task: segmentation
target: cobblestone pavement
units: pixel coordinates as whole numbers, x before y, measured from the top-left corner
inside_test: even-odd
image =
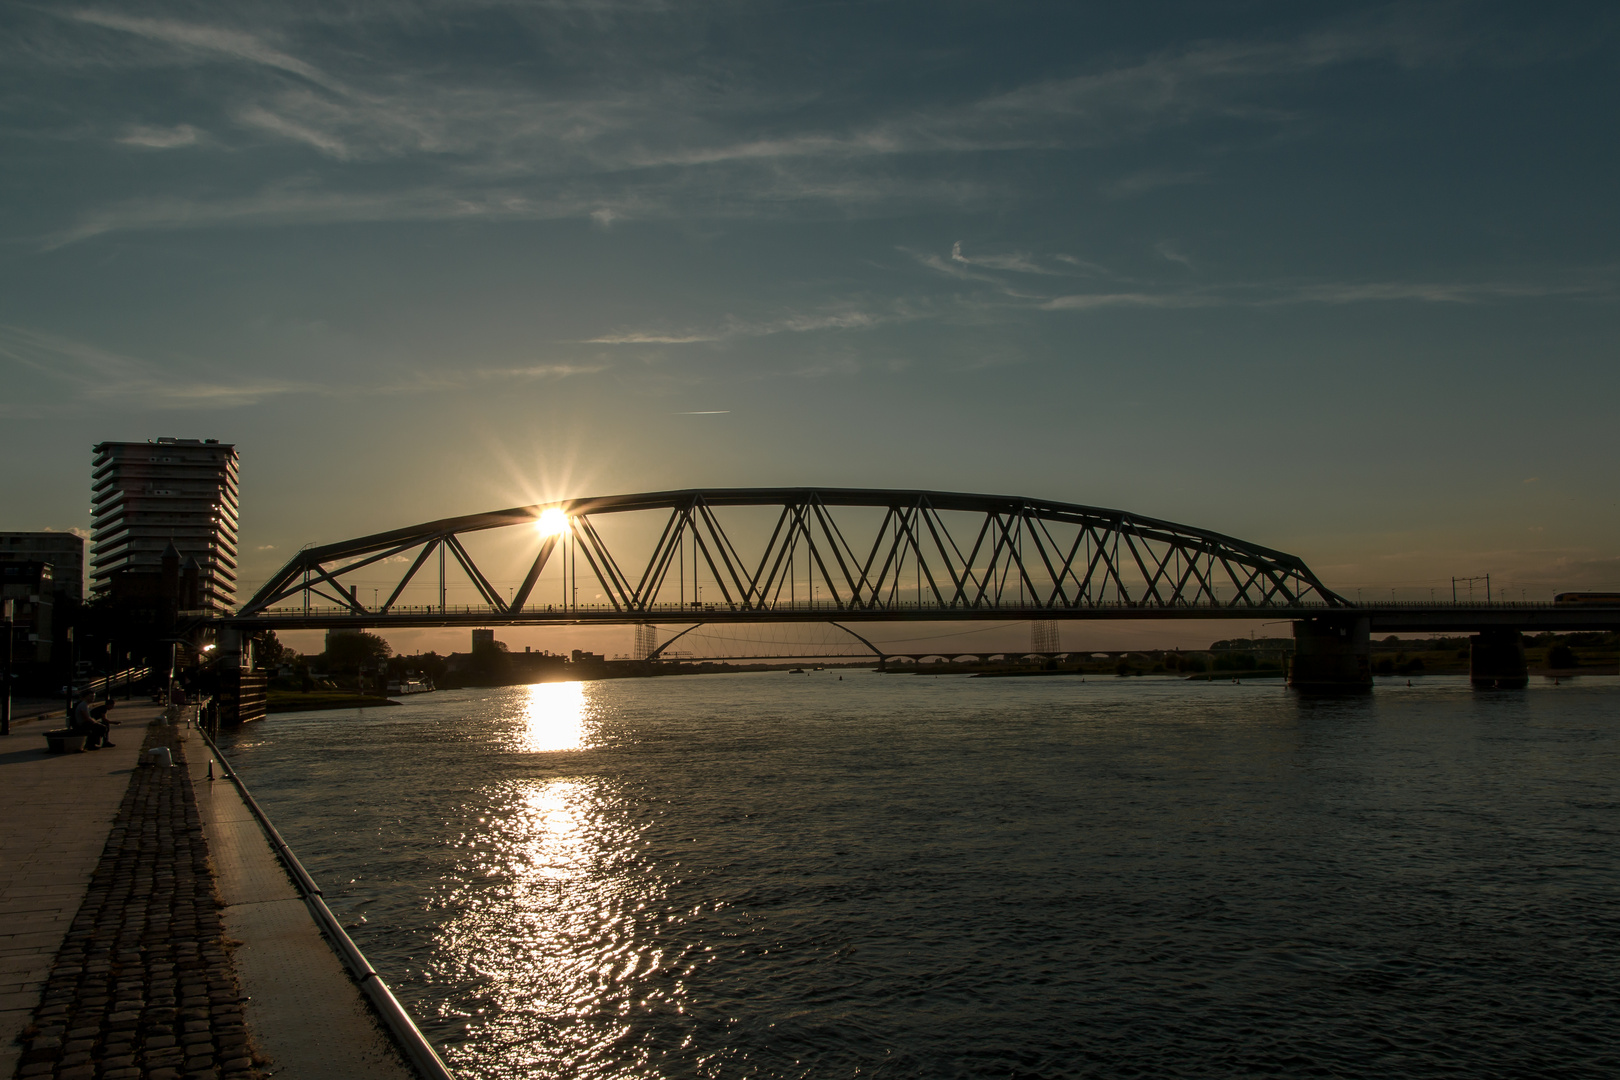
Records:
[[[73,1080],[100,1078],[256,1078],[236,976],[222,936],[217,895],[202,826],[176,729],[158,720],[149,726],[141,764],[135,771],[87,893],[56,958],[15,1075],[20,1078],[49,1077]],[[150,765],[145,749],[167,745],[177,765],[173,769]]]

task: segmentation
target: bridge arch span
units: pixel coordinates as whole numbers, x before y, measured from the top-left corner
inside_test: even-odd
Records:
[[[1348,606],[1296,556],[1211,531],[1123,511],[1025,497],[914,490],[819,488],[686,489],[575,499],[433,521],[303,550],[272,576],[227,622],[273,627],[763,621],[987,620],[1223,615]],[[484,553],[477,545],[497,535],[506,538]],[[451,604],[452,590],[468,602]]]

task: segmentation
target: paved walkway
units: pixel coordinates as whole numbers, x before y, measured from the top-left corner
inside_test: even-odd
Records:
[[[156,720],[156,708],[129,708],[115,748],[70,755],[48,755],[40,734],[50,723],[22,724],[0,746],[0,1008],[0,1079],[50,1077],[62,1080],[275,1076],[280,1080],[409,1080],[413,1075],[330,947],[238,794],[217,763],[208,781],[210,753],[197,732]],[[169,747],[177,768],[139,764],[141,742]]]
[[[206,832],[224,908],[222,914],[226,936],[243,943],[232,953],[242,991],[248,999],[247,1022],[254,1046],[267,1063],[262,1068],[278,1080],[411,1080],[415,1076],[379,1024],[361,992],[325,939],[237,790],[216,762],[213,783],[207,779],[209,751],[202,739],[192,732],[187,751],[198,805]]]
[[[60,721],[65,709],[65,703],[59,695],[53,698],[21,697],[13,697],[11,715],[13,724],[46,718],[53,716]],[[120,699],[120,710],[114,714],[120,716],[125,705]]]
[[[48,722],[14,723],[11,735],[0,741],[0,931],[0,1078],[10,1078],[22,1049],[15,1038],[30,1024],[52,964],[81,905],[129,783],[139,751],[145,722],[158,713],[154,707],[120,705],[113,714],[125,723],[114,731],[115,748],[68,755],[48,755],[41,733],[56,725]]]
[[[206,842],[184,761],[183,730],[157,719],[146,726],[144,750],[164,748],[179,767],[162,764],[144,752],[135,769],[84,897],[55,958],[19,1064],[17,1077],[63,1080],[176,1080],[180,1077],[238,1080],[256,1079],[243,1016],[243,999],[222,936]]]

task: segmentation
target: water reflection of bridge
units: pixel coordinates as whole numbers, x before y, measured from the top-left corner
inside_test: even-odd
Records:
[[[850,623],[1199,619],[1292,621],[1297,645],[1296,682],[1330,685],[1367,682],[1369,633],[1470,632],[1478,635],[1476,673],[1510,682],[1523,671],[1522,630],[1620,629],[1620,605],[1354,603],[1325,586],[1299,557],[1218,533],[1122,511],[1019,497],[924,491],[789,488],[687,490],[569,500],[447,519],[306,549],[289,561],[236,614],[214,621],[235,630],[529,625],[831,623],[862,639]],[[470,595],[471,603],[450,604],[452,594]]]

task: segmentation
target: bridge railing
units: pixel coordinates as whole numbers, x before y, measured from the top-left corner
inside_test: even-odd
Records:
[[[535,617],[614,613],[630,616],[698,616],[734,612],[763,613],[823,613],[855,616],[864,612],[984,612],[987,616],[1074,611],[1164,610],[1161,606],[1140,602],[1105,601],[1064,607],[1027,604],[973,605],[940,605],[928,602],[902,601],[856,607],[826,600],[800,601],[748,606],[715,602],[655,604],[630,610],[605,603],[529,606],[520,614]],[[370,612],[358,617],[353,609],[334,605],[271,608],[257,613],[255,617],[363,618],[379,622],[442,615],[479,615],[507,619],[518,613],[484,604],[455,605],[397,605],[385,612]],[[1378,610],[1409,609],[1543,610],[1569,607],[1549,601],[1363,601],[1345,605],[1329,605],[1320,601],[1291,604],[1287,610],[1310,609],[1347,613],[1360,609]],[[1219,603],[1174,605],[1178,609],[1246,614],[1255,611],[1253,607]]]
[[[926,602],[902,601],[856,607],[829,601],[802,601],[755,605],[705,601],[700,604],[654,604],[631,610],[604,603],[565,605],[529,605],[520,614],[488,605],[397,605],[384,612],[356,613],[353,609],[336,605],[272,608],[258,612],[248,618],[346,618],[383,622],[442,615],[479,615],[494,618],[565,616],[576,614],[621,614],[627,617],[654,616],[700,617],[707,614],[772,614],[822,613],[849,616],[898,612],[981,612],[988,618],[1013,614],[1061,614],[1068,611],[1163,611],[1165,607],[1142,602],[1104,601],[1067,607],[1011,604],[991,605],[940,605]],[[1188,604],[1174,605],[1175,609],[1246,614],[1257,611],[1255,607],[1230,604]],[[1288,609],[1319,608],[1324,611],[1347,611],[1344,606],[1315,602],[1290,605]]]
[[[1431,610],[1439,608],[1447,608],[1488,610],[1551,609],[1565,609],[1571,605],[1547,601],[1504,601],[1500,600],[1484,601],[1438,599],[1413,601],[1401,600],[1351,600],[1350,607],[1382,610],[1403,609]]]

